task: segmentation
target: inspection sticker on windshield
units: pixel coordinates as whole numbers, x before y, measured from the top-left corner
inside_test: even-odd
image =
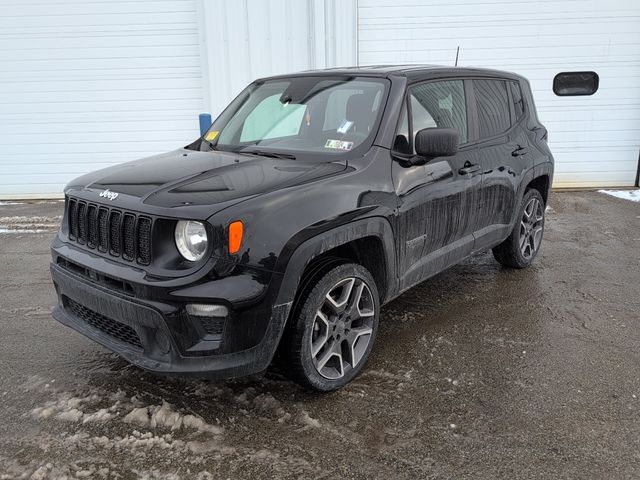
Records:
[[[352,149],[353,147],[353,142],[338,140],[336,140],[328,139],[325,144],[325,148],[337,149],[341,150],[345,150],[347,151]]]
[[[216,139],[219,133],[219,131],[209,131],[205,136],[205,140],[210,141],[210,142]]]

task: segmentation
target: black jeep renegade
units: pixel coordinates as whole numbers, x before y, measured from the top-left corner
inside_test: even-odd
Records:
[[[538,122],[529,83],[521,76],[498,71],[430,66],[339,68],[255,80],[230,104],[201,138],[185,148],[91,173],[72,181],[66,188],[66,210],[61,228],[53,244],[51,270],[59,300],[53,317],[116,352],[135,365],[154,372],[227,378],[264,371],[278,350],[288,373],[302,384],[325,392],[343,386],[361,371],[374,344],[381,306],[415,285],[471,255],[491,248],[497,261],[515,269],[528,266],[538,254],[543,234],[545,209],[553,174],[553,159],[546,142],[547,130]]]

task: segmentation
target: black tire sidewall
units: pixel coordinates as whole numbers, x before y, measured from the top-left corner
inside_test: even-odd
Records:
[[[294,334],[291,339],[293,343],[291,351],[296,352],[290,360],[297,363],[296,368],[302,376],[301,380],[311,388],[321,391],[329,391],[337,389],[345,385],[359,374],[367,361],[375,341],[377,334],[380,308],[378,291],[374,279],[367,269],[358,264],[348,263],[334,268],[321,277],[307,295],[296,319],[296,326]],[[375,312],[371,338],[364,355],[355,369],[350,369],[342,378],[333,380],[325,378],[318,372],[313,363],[311,353],[311,336],[316,313],[324,300],[325,296],[333,286],[341,280],[350,277],[354,277],[364,281],[371,291],[373,297]]]

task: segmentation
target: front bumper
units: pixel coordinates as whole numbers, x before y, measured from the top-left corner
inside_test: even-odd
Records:
[[[227,318],[227,323],[236,321],[241,324],[227,328],[218,336],[204,336],[207,348],[185,349],[185,337],[189,319],[184,316],[182,305],[156,300],[145,300],[110,289],[56,263],[52,263],[50,269],[58,297],[58,304],[53,311],[54,318],[118,354],[131,363],[149,371],[166,374],[205,376],[211,378],[228,378],[248,375],[265,370],[271,361],[276,349],[290,309],[290,304],[272,306],[266,316],[259,310],[246,312],[237,318]],[[251,336],[250,326],[255,324],[256,316],[261,317],[260,322],[268,322],[260,339],[249,348],[233,351],[233,345],[242,345],[243,327],[247,336]],[[252,321],[246,321],[247,316],[253,316]]]

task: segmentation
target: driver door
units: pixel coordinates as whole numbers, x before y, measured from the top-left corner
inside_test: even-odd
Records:
[[[458,129],[460,140],[459,150],[454,156],[433,158],[423,165],[408,166],[401,161],[393,161],[392,172],[398,203],[398,222],[396,237],[401,290],[405,290],[464,258],[473,251],[476,222],[478,210],[478,198],[482,172],[477,160],[477,148],[469,143],[465,81],[461,80],[443,80],[426,82],[410,86],[407,93],[407,101],[393,148],[399,158],[415,155],[413,141],[416,132],[424,128],[445,127]]]

